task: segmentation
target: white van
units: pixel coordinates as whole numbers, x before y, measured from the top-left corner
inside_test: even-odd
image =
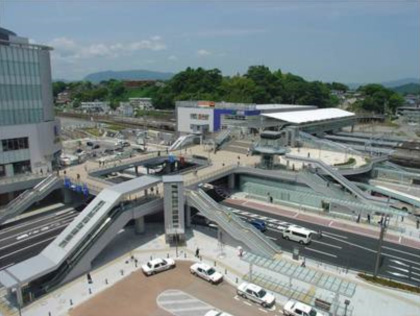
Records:
[[[299,226],[293,225],[288,226],[283,232],[283,236],[286,240],[290,240],[298,242],[301,244],[308,244],[311,242],[312,238],[313,231]]]

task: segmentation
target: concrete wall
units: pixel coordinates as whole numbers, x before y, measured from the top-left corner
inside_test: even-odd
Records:
[[[194,131],[190,127],[191,124],[209,124],[209,132],[213,132],[214,124],[214,117],[213,108],[201,108],[177,107],[177,131],[180,132],[190,133]],[[200,115],[200,114],[209,115],[209,120],[191,119],[191,114],[195,114]]]

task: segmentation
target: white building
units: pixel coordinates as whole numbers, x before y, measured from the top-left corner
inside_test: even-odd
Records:
[[[129,102],[133,108],[143,110],[148,110],[153,109],[152,99],[150,98],[129,98]]]
[[[120,102],[120,106],[117,109],[118,116],[119,115],[127,117],[131,117],[134,116],[134,110],[132,105],[128,102]]]
[[[81,102],[80,109],[86,113],[106,113],[110,111],[110,102],[106,101],[95,101],[91,102]]]
[[[13,198],[16,186],[12,187],[5,183],[18,182],[25,177],[18,177],[42,171],[52,170],[56,165],[60,156],[61,149],[60,136],[60,126],[54,115],[50,60],[50,47],[29,44],[26,38],[19,37],[13,32],[0,28],[0,205],[6,203]]]

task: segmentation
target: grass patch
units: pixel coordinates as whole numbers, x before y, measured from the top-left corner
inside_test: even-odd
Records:
[[[174,116],[173,112],[171,111],[166,111],[148,110],[137,110],[136,113],[136,117],[141,117],[146,116],[146,117],[165,118],[169,118]]]
[[[385,286],[391,288],[399,289],[415,293],[420,293],[420,288],[418,287],[412,286],[382,278],[378,277],[371,276],[363,273],[358,273],[358,276],[367,281],[375,284]]]
[[[95,128],[84,128],[83,130],[92,135],[98,137],[102,136],[102,134],[101,134],[99,129]]]
[[[335,166],[341,166],[354,165],[356,162],[355,158],[351,157],[347,160],[348,161],[341,163],[337,163],[333,165]]]
[[[107,130],[108,129],[115,131],[120,131],[125,129],[127,127],[125,127],[121,125],[111,124],[107,124],[106,128],[107,126]]]

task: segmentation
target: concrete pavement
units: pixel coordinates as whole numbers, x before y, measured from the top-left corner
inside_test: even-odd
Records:
[[[132,246],[131,250],[120,257],[91,272],[93,283],[88,285],[86,276],[81,277],[37,301],[23,310],[23,316],[46,316],[67,315],[70,310],[93,297],[94,295],[107,289],[126,277],[131,278],[131,274],[139,269],[140,264],[148,261],[152,257],[165,256],[177,257],[181,259],[197,260],[194,256],[195,249],[199,247],[202,260],[222,271],[227,282],[236,285],[249,275],[250,269],[250,264],[239,257],[235,242],[227,236],[223,236],[223,242],[219,244],[214,237],[216,234],[214,230],[208,229],[193,230],[189,235],[186,245],[176,249],[165,244],[161,225],[155,226],[147,226],[147,231],[145,235],[135,237],[132,230],[128,229],[120,234],[119,240],[106,248],[101,260],[112,258],[113,253],[118,252],[119,246],[128,247],[128,243]],[[290,280],[289,276],[254,265],[251,270],[258,282],[260,275],[267,275],[284,284],[291,284],[291,288],[300,293],[302,298],[309,297],[318,297],[335,302],[339,302],[341,312],[345,298],[351,301],[347,315],[360,316],[368,315],[375,316],[399,315],[404,316],[418,315],[420,310],[420,296],[400,291],[383,288],[371,285],[360,279],[353,273],[345,273],[342,269],[307,261],[305,270],[319,272],[335,279],[355,283],[357,286],[352,297],[348,298],[343,296],[337,297],[334,292],[319,288],[314,288],[313,284],[307,283],[297,279]],[[280,259],[285,260],[291,264],[299,266],[300,262],[294,262],[289,254],[283,253]],[[278,301],[277,306],[282,306],[289,298],[278,293],[276,296]],[[137,268],[132,257],[138,260]]]

